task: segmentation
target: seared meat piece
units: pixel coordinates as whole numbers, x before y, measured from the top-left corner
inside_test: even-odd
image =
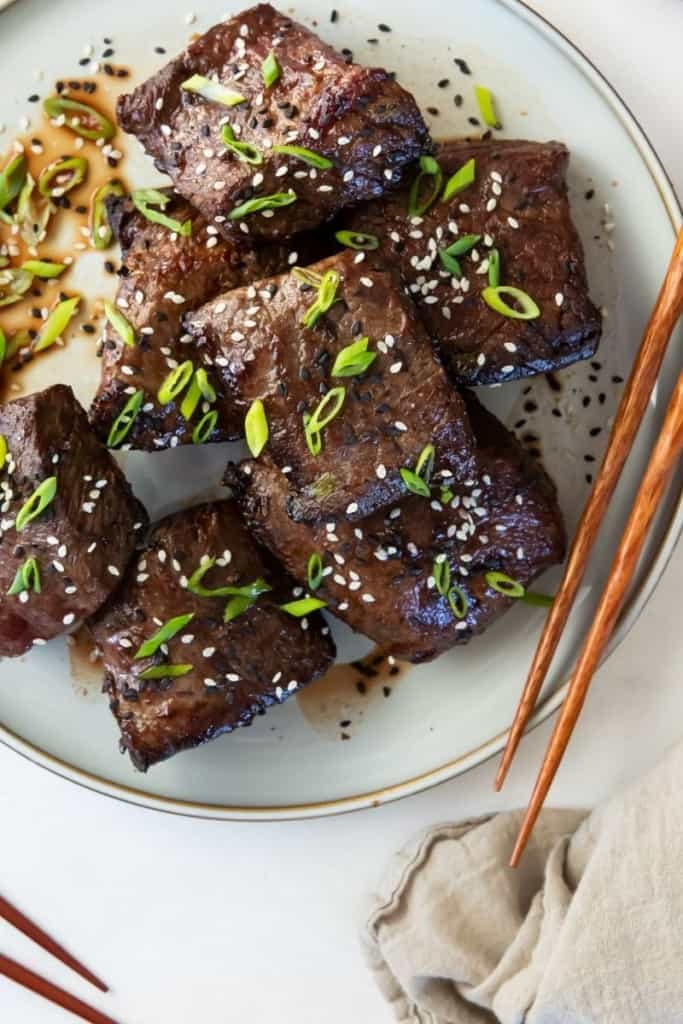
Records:
[[[444,363],[456,383],[489,384],[554,370],[580,359],[589,358],[596,350],[601,331],[601,318],[588,296],[582,245],[572,222],[565,179],[569,153],[563,144],[495,140],[440,143],[436,154],[445,182],[470,159],[475,160],[476,176],[474,183],[445,202],[440,199],[420,219],[408,218],[408,188],[350,213],[346,227],[379,236],[383,258],[398,266],[432,338],[436,341]],[[481,291],[488,285],[487,262],[494,248],[500,255],[500,285],[516,287],[529,294],[540,309],[541,317],[529,320],[513,319],[491,309],[481,298]],[[458,280],[445,268],[439,253],[467,235],[481,236],[475,247],[457,257],[464,277]]]
[[[118,118],[124,130],[136,136],[179,191],[226,234],[244,231],[257,237],[284,238],[317,225],[348,204],[378,196],[401,179],[403,166],[418,157],[428,142],[427,129],[413,98],[384,71],[350,64],[306,28],[263,3],[217,25],[191,43],[181,55],[130,94],[118,99]],[[291,193],[297,198],[288,206],[266,209],[231,219],[244,201]],[[192,78],[200,90],[236,94],[244,99],[233,106],[182,87]],[[277,79],[266,87],[262,65],[272,52],[276,60]],[[299,147],[313,153],[307,154],[277,152],[277,146]]]
[[[269,245],[256,252],[239,239],[231,242],[220,237],[187,202],[170,191],[171,201],[163,212],[181,223],[191,221],[193,231],[187,238],[148,220],[136,210],[129,198],[109,200],[110,219],[121,245],[123,266],[116,303],[135,332],[135,345],[124,344],[118,332],[107,322],[102,347],[102,379],[89,413],[92,425],[105,442],[116,419],[133,394],[140,388],[145,396],[135,420],[123,441],[127,448],[156,450],[192,442],[192,433],[210,408],[218,413],[216,426],[206,440],[223,441],[241,435],[242,423],[220,393],[212,406],[203,397],[188,420],[179,410],[188,388],[175,399],[161,405],[156,394],[174,367],[195,356],[189,338],[182,336],[181,316],[223,290],[235,288],[261,276],[285,270],[291,253],[293,261],[322,253],[319,243],[310,238],[299,238],[291,246]]]
[[[233,501],[200,505],[168,517],[156,526],[146,548],[128,574],[121,589],[90,625],[104,656],[105,686],[122,733],[122,744],[139,770],[240,726],[249,725],[255,715],[284,700],[294,691],[323,674],[334,657],[334,644],[319,612],[300,620],[278,609],[278,605],[293,600],[293,583],[268,553],[259,548],[248,534]],[[199,589],[214,590],[228,586],[245,587],[264,579],[272,589],[264,592],[230,622],[223,622],[229,596],[200,596],[191,578],[207,558],[215,560],[198,582]],[[172,636],[149,657],[135,658],[140,646],[151,640],[168,621],[189,614],[194,618],[171,628]],[[176,666],[165,674],[164,666]]]
[[[217,297],[186,319],[186,326],[204,352],[210,371],[244,416],[254,400],[262,400],[271,435],[266,450],[280,468],[289,467],[291,490],[288,507],[292,517],[308,519],[343,512],[358,519],[407,492],[400,467],[413,470],[426,446],[433,445],[443,452],[444,467],[465,475],[472,461],[472,436],[461,399],[449,383],[412,305],[388,271],[357,262],[359,255],[348,251],[305,270],[321,277],[335,271],[340,277],[335,301],[313,327],[302,327],[302,320],[316,298],[317,289],[302,283],[295,272]],[[357,376],[339,376],[335,364],[341,351],[362,338],[368,339],[367,352],[375,353],[374,361]],[[303,416],[310,415],[323,422],[336,405],[332,391],[344,403],[319,436],[321,450],[316,454],[315,436],[306,435]]]
[[[42,392],[0,406],[0,433],[7,446],[7,456],[0,473],[1,506],[0,537],[0,656],[17,656],[57,635],[97,610],[119,583],[135,547],[139,531],[146,526],[146,515],[115,461],[90,430],[86,416],[69,387],[56,384]]]
[[[477,469],[470,478],[453,481],[442,477],[439,455],[432,480],[432,499],[412,495],[392,508],[379,511],[356,525],[342,520],[312,524],[294,523],[287,515],[288,486],[286,477],[269,462],[248,462],[228,469],[225,480],[233,487],[246,518],[258,538],[268,545],[296,578],[306,581],[309,557],[316,552],[322,557],[325,576],[315,595],[327,601],[330,609],[354,629],[371,637],[385,652],[414,661],[426,661],[482,632],[513,603],[486,582],[488,572],[503,573],[525,586],[564,555],[565,535],[554,486],[539,464],[523,450],[514,437],[468,393],[467,407],[478,445]],[[452,602],[463,617],[459,619],[434,584],[435,562],[445,557],[450,570]]]

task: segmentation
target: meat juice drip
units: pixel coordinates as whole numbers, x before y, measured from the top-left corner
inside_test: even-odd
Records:
[[[300,691],[296,697],[299,708],[305,719],[318,732],[331,738],[347,740],[352,739],[353,731],[362,721],[366,710],[373,704],[390,697],[394,686],[405,674],[410,664],[391,659],[376,648],[363,658],[353,662],[333,665],[323,677]]]
[[[103,673],[101,660],[95,656],[96,648],[95,641],[88,627],[84,625],[67,638],[70,670],[74,691],[82,696],[89,696],[95,693],[99,694],[101,686]]]
[[[8,338],[21,331],[38,332],[44,321],[33,313],[44,307],[52,309],[61,293],[83,295],[79,310],[69,326],[68,336],[87,340],[92,353],[93,383],[99,376],[99,364],[95,352],[97,334],[82,335],[83,325],[102,316],[101,303],[93,301],[93,287],[84,290],[78,261],[87,260],[87,275],[92,276],[94,258],[100,265],[97,269],[105,283],[111,275],[105,272],[105,261],[118,267],[118,248],[115,242],[106,250],[95,250],[86,240],[92,195],[114,178],[129,190],[121,170],[126,154],[111,167],[94,142],[86,140],[81,148],[76,147],[78,136],[65,127],[55,127],[41,110],[27,132],[14,136],[0,160],[1,167],[15,154],[14,141],[22,145],[29,172],[37,183],[41,170],[59,159],[78,156],[88,160],[88,171],[85,181],[65,194],[70,207],[58,207],[52,215],[45,239],[33,250],[5,225],[0,222],[0,244],[18,246],[19,253],[11,256],[11,266],[20,266],[25,260],[38,259],[63,263],[66,257],[74,261],[58,278],[47,280],[36,278],[23,301],[0,309],[0,325]],[[48,364],[50,359],[59,359],[60,346],[54,346],[37,356],[10,357],[0,377],[0,401],[4,402],[39,389],[58,380],[74,384],[67,374]],[[114,123],[117,91],[125,89],[125,79],[119,80],[103,75],[77,81],[97,83],[95,94],[70,89],[63,94],[91,105]],[[122,151],[122,133],[118,131],[111,144],[115,150]],[[56,90],[50,87],[44,95],[56,95]],[[88,248],[74,248],[85,242]]]

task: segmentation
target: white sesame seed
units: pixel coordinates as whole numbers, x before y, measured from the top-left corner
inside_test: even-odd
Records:
[[[376,476],[380,479],[386,479],[387,471],[385,465],[380,463],[376,468]]]
[[[516,352],[517,351],[517,347],[515,343],[511,342],[505,342],[504,344],[504,348],[508,351],[512,353]]]
[[[109,565],[108,567],[108,571],[111,575],[116,577],[120,576],[120,571],[117,567],[113,565]]]
[[[350,515],[356,513],[358,510],[358,504],[354,501],[349,504],[346,509],[346,513]]]
[[[508,216],[507,221],[510,227],[514,229],[519,229],[519,221],[515,218],[511,216]]]
[[[202,655],[204,658],[208,658],[212,657],[215,652],[215,647],[207,647],[202,650]]]
[[[375,603],[376,599],[372,594],[368,593],[364,593],[361,597],[362,601],[366,603]]]
[[[402,361],[398,361],[390,365],[390,374],[396,374],[400,372],[403,366]]]
[[[486,206],[486,212],[492,212],[496,209],[497,201],[494,196],[487,201]]]
[[[555,302],[558,307],[562,306],[564,302],[564,297],[563,293],[559,292],[555,294]]]

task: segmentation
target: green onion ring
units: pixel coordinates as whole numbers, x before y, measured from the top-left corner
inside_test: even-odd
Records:
[[[214,410],[206,413],[194,428],[192,435],[192,443],[196,445],[205,443],[213,432],[215,430],[218,419],[218,413]]]
[[[513,286],[499,286],[494,287],[488,286],[482,290],[481,296],[489,307],[502,315],[512,319],[529,320],[540,317],[541,312],[537,304],[527,293]],[[514,308],[504,301],[502,295],[510,295],[521,307],[521,311]]]
[[[36,593],[41,594],[41,583],[39,567],[36,559],[32,557],[26,560],[18,569],[13,582],[7,592],[8,596],[16,596],[23,592],[32,590]]]
[[[131,429],[138,415],[143,402],[144,394],[143,390],[139,389],[128,400],[112,424],[107,440],[107,447],[112,448],[116,448],[124,441]]]
[[[61,96],[45,98],[43,109],[48,116],[54,119],[64,116],[66,126],[78,135],[89,140],[112,139],[116,133],[116,126],[98,111],[88,104]]]
[[[101,250],[109,247],[113,240],[113,232],[109,220],[106,200],[110,197],[122,197],[125,193],[122,183],[112,180],[95,191],[91,199],[90,212],[90,236],[91,242],[95,249]]]
[[[315,168],[322,170],[330,169],[334,165],[332,160],[310,149],[296,145],[284,144],[286,145],[274,145],[271,152],[291,156]]]
[[[38,190],[44,197],[60,196],[70,191],[84,181],[88,170],[88,161],[82,157],[73,157],[55,161],[44,168],[40,173],[38,180]],[[55,183],[55,179],[59,178],[66,174],[66,180],[62,183]]]
[[[21,532],[51,504],[57,492],[57,479],[55,475],[45,479],[34,491],[28,500],[24,503],[16,517],[15,528],[17,532]]]
[[[253,144],[236,139],[232,127],[228,124],[224,124],[221,130],[221,138],[223,143],[237,158],[241,162],[256,166],[263,164],[263,153]]]
[[[492,571],[485,574],[485,580],[488,586],[495,591],[507,597],[514,598],[520,598],[524,597],[525,589],[523,585],[504,573]]]
[[[454,616],[459,619],[465,619],[469,608],[469,603],[466,595],[463,589],[458,584],[453,584],[449,590],[447,596],[449,604]]]
[[[488,269],[488,283],[490,287],[497,288],[500,286],[500,254],[498,249],[492,248],[489,252],[488,258],[489,262]]]
[[[194,368],[191,360],[186,360],[171,371],[162,383],[158,391],[157,396],[158,400],[161,405],[165,405],[175,400],[179,394],[183,392],[189,383],[194,373]]]
[[[436,589],[441,596],[447,596],[451,585],[451,569],[447,559],[443,557],[441,560],[435,559],[433,566],[432,574],[434,578]]]
[[[58,303],[45,321],[33,346],[33,352],[40,352],[52,346],[63,334],[74,315],[81,300],[79,295]]]
[[[347,230],[340,230],[335,233],[335,238],[340,244],[352,249],[368,251],[376,250],[380,244],[379,238],[373,234],[363,233]]]
[[[195,74],[181,84],[181,89],[200,96],[204,99],[221,104],[228,107],[232,107],[245,102],[245,97],[239,93],[224,86],[204,76]]]
[[[424,215],[439,196],[443,179],[443,174],[439,164],[432,156],[422,155],[419,162],[420,170],[411,187],[409,194],[408,213],[410,217],[418,217]],[[423,180],[428,177],[434,178],[431,191],[421,202],[419,199]]]
[[[314,591],[318,589],[323,580],[324,569],[322,556],[315,551],[309,558],[307,568],[307,578],[308,588]]]
[[[474,183],[476,175],[476,163],[474,158],[470,158],[449,178],[445,186],[442,198],[442,202],[447,202],[454,196],[458,194]]]
[[[330,372],[332,377],[344,377],[357,376],[366,372],[377,356],[377,352],[368,352],[367,347],[370,339],[366,336],[341,349],[337,355]]]

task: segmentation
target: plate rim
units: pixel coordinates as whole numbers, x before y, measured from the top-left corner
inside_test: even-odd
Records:
[[[0,744],[34,764],[67,781],[93,792],[121,802],[167,814],[218,821],[277,821],[311,819],[376,807],[424,791],[467,772],[501,752],[508,730],[504,730],[468,752],[418,775],[378,789],[330,800],[278,806],[247,806],[214,804],[151,794],[131,786],[117,783],[68,763],[24,739],[0,723]],[[656,187],[671,224],[673,240],[683,224],[683,210],[672,182],[656,150],[640,122],[618,91],[581,48],[547,18],[523,0],[494,0],[497,4],[528,23],[571,60],[613,110],[628,133]],[[622,611],[614,636],[603,661],[607,660],[630,632],[658,586],[683,528],[683,490],[681,486],[668,523],[662,527],[662,538],[655,557],[645,577]],[[568,685],[567,681],[539,704],[526,729],[529,733],[553,714],[564,700]],[[12,4],[14,0],[0,0],[0,13]]]

